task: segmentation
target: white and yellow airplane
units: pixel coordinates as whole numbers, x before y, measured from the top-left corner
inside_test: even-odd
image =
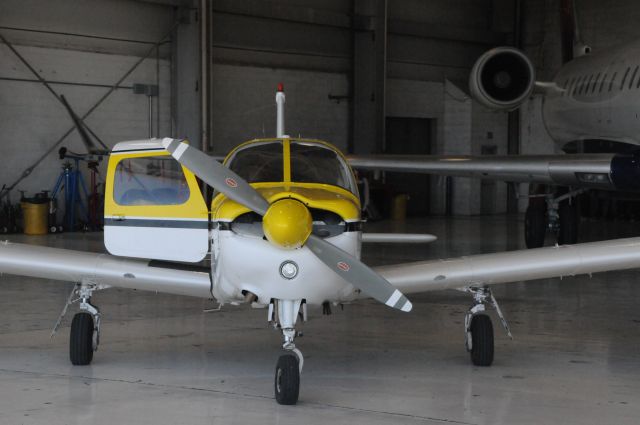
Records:
[[[98,346],[101,315],[90,299],[96,290],[117,287],[215,299],[222,305],[248,302],[267,307],[267,320],[282,332],[284,353],[277,362],[275,377],[275,399],[282,404],[297,403],[303,356],[294,344],[296,321],[307,319],[307,305],[340,305],[370,297],[405,313],[413,308],[405,294],[456,288],[471,293],[473,302],[465,317],[466,347],[475,365],[490,366],[494,357],[493,327],[484,305],[493,306],[508,333],[508,327],[490,290],[492,284],[633,268],[640,266],[640,238],[499,253],[371,268],[359,261],[362,241],[427,242],[435,239],[429,235],[363,235],[359,196],[354,176],[345,158],[336,148],[322,141],[292,138],[284,134],[284,93],[278,91],[278,137],[251,141],[234,148],[222,164],[181,140],[168,138],[118,143],[110,154],[105,194],[105,245],[110,255],[3,242],[0,246],[0,273],[76,282],[56,329],[69,304],[78,300],[80,309],[71,323],[70,358],[74,365],[89,365]],[[215,189],[211,205],[207,205],[200,189],[196,176]],[[211,267],[199,266],[210,255]]]

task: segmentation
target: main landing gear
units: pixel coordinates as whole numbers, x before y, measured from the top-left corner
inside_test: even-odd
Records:
[[[547,230],[553,232],[559,245],[573,244],[577,243],[579,218],[577,203],[575,197],[588,189],[580,189],[562,193],[553,193],[531,195],[525,215],[525,241],[527,248],[538,248],[544,245],[545,238]]]
[[[473,304],[465,316],[465,342],[466,348],[469,353],[473,364],[477,366],[490,366],[494,358],[494,339],[493,328],[491,319],[486,313],[485,303],[488,302],[495,310],[509,338],[513,338],[510,329],[495,298],[488,287],[469,287],[464,290],[473,296]]]
[[[297,320],[298,316],[302,316],[303,321],[307,320],[306,300],[274,300],[269,304],[268,317],[270,322],[277,328],[281,329],[283,337],[283,349],[286,353],[279,357],[275,372],[274,389],[276,401],[282,405],[293,405],[297,403],[299,395],[300,377],[304,362],[303,354],[295,347],[294,340],[296,336],[302,336],[302,334],[297,332],[294,327]]]
[[[68,308],[73,302],[79,302],[80,312],[75,314],[71,324],[69,348],[70,361],[74,365],[89,365],[93,358],[93,352],[98,350],[100,331],[100,313],[97,307],[91,304],[91,297],[94,290],[101,289],[91,284],[83,283],[75,286],[72,291],[62,312],[50,336],[54,335],[62,322]]]

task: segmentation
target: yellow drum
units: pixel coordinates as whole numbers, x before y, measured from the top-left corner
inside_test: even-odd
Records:
[[[391,220],[402,221],[406,220],[407,210],[407,203],[409,198],[407,194],[399,194],[394,197],[392,201],[391,214]]]
[[[40,202],[31,202],[28,200],[24,200],[21,204],[24,220],[24,234],[31,235],[43,235],[48,233],[48,217],[49,205],[48,201],[44,200]]]

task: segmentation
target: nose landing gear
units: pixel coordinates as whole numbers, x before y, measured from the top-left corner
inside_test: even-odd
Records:
[[[283,336],[283,349],[286,353],[279,357],[275,372],[274,389],[276,401],[282,405],[293,405],[297,403],[299,397],[300,377],[304,363],[304,359],[300,350],[296,348],[294,341],[295,337],[302,335],[297,333],[294,327],[302,308],[302,319],[306,322],[306,302],[303,300],[274,300],[269,307],[269,321],[273,323],[275,327],[280,328]]]

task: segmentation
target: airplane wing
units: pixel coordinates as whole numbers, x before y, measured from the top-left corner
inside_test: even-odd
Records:
[[[386,279],[399,290],[406,294],[448,289],[459,289],[471,286],[479,286],[539,279],[580,275],[608,271],[631,269],[640,267],[640,237],[587,243],[468,256],[458,258],[375,267],[374,270]]]
[[[631,154],[618,154],[606,153],[602,154],[529,155],[440,156],[404,155],[372,155],[368,156],[354,155],[347,156],[350,165],[356,169],[419,173],[498,180],[510,182],[524,182],[581,187],[589,187],[610,190],[640,190],[640,156]]]
[[[185,265],[177,265],[160,261],[133,259],[103,254],[15,243],[4,241],[0,243],[0,273],[79,283],[89,283],[100,287],[111,286],[123,288],[161,292],[171,294],[211,298],[211,284],[208,269]]]
[[[450,259],[424,261],[404,264],[376,267],[373,269],[404,294],[541,279],[636,268],[640,267],[640,237],[589,243],[477,255]],[[164,262],[116,257],[108,254],[92,253],[6,242],[0,242],[0,273],[71,282],[83,282],[103,286],[109,286],[207,298],[211,298],[211,283],[207,269]]]

